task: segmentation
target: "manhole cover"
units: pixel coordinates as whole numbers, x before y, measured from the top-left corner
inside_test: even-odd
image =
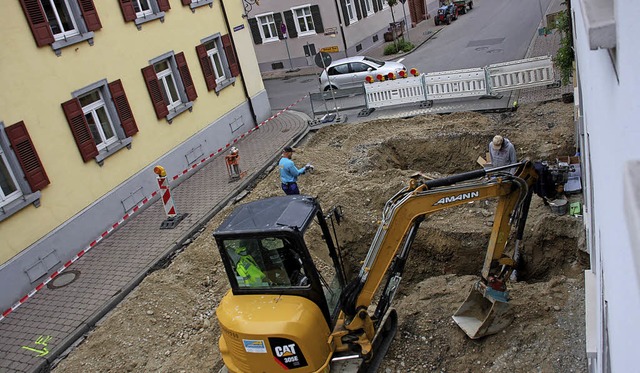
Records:
[[[74,270],[67,270],[57,276],[51,281],[46,285],[50,289],[56,289],[64,287],[74,282],[80,275],[80,271]]]

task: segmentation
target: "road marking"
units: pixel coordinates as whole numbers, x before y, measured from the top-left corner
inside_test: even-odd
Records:
[[[405,58],[405,57],[401,58],[395,62],[399,63],[402,62]]]

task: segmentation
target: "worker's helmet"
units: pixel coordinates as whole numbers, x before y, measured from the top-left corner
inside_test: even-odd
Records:
[[[239,151],[237,147],[233,146],[230,150],[231,154],[235,154],[239,152],[237,151]]]

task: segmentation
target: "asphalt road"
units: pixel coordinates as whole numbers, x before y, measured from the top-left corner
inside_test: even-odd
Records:
[[[422,72],[434,72],[486,66],[493,63],[510,61],[524,58],[532,38],[536,33],[543,14],[552,0],[478,0],[472,11],[460,17],[442,30],[436,36],[416,50],[402,59],[402,63],[409,67],[415,67]],[[318,79],[314,75],[264,81],[273,111],[281,110],[310,92],[318,92]],[[295,109],[304,112],[313,117],[311,102],[307,99],[296,105]],[[432,18],[423,22],[434,22]]]

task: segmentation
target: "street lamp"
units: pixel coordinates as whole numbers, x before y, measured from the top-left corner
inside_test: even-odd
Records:
[[[248,13],[252,10],[254,4],[257,6],[261,5],[259,3],[260,0],[241,0],[243,1],[244,11],[245,11],[243,15],[242,16],[243,18],[247,18],[248,17]]]

